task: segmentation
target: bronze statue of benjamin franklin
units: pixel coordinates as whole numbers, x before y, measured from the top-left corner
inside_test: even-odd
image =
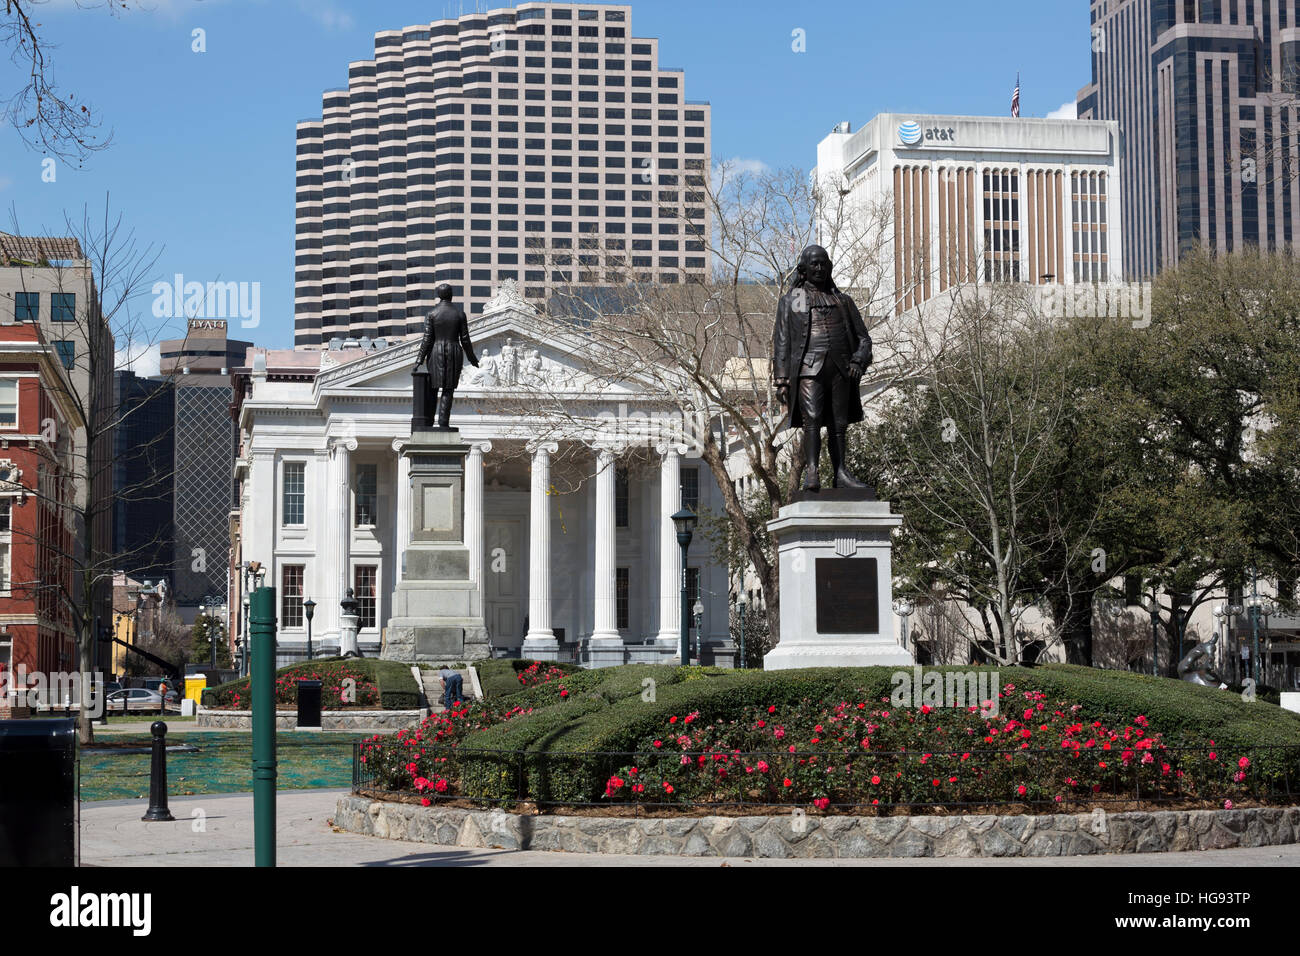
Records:
[[[434,290],[438,303],[426,318],[424,334],[413,373],[415,379],[415,416],[412,427],[432,427],[436,408],[437,429],[448,430],[454,392],[459,382],[465,357],[476,368],[479,364],[468,333],[467,317],[464,310],[451,302],[453,291],[450,285],[443,283]],[[420,380],[421,366],[427,364],[427,377],[422,384]]]
[[[806,462],[800,488],[814,492],[820,489],[819,470],[822,426],[827,428],[827,442],[833,473],[833,487],[857,489],[868,488],[844,467],[847,425],[864,420],[858,384],[872,359],[872,342],[853,299],[838,290],[831,277],[831,262],[824,248],[811,244],[801,253],[793,286],[779,301],[774,330],[772,367],[774,384],[781,402],[789,408],[791,427],[803,427]]]

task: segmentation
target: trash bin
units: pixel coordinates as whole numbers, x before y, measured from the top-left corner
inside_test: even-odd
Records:
[[[297,699],[298,706],[297,715],[297,728],[311,727],[318,728],[322,726],[321,720],[322,704],[322,680],[298,680],[297,685],[298,690]]]
[[[78,835],[77,732],[75,719],[0,719],[0,866],[52,866],[69,867],[78,865]]]

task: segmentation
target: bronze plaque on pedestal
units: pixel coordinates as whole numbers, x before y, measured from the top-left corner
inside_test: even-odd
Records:
[[[817,632],[823,634],[879,634],[879,613],[877,563],[875,558],[836,558],[815,558],[816,592],[816,620]]]

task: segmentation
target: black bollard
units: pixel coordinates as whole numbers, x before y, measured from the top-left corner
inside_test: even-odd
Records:
[[[152,743],[150,793],[150,805],[142,820],[148,822],[175,820],[168,808],[168,801],[166,770],[166,742],[165,738],[167,727],[163,721],[156,721],[151,725]]]

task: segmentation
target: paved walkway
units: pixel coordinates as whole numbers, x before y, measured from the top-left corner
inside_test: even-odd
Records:
[[[772,860],[745,858],[697,858],[605,855],[438,847],[357,835],[333,830],[327,822],[344,790],[281,791],[277,798],[278,865],[287,866],[688,866],[694,867],[823,865],[828,866],[1058,866],[1069,865],[1125,867],[1180,866],[1300,866],[1300,845],[1196,852],[1009,859]],[[148,800],[113,801],[81,804],[83,866],[248,866],[253,864],[253,795],[246,793],[171,798],[170,805],[176,822],[147,824],[141,821]]]

